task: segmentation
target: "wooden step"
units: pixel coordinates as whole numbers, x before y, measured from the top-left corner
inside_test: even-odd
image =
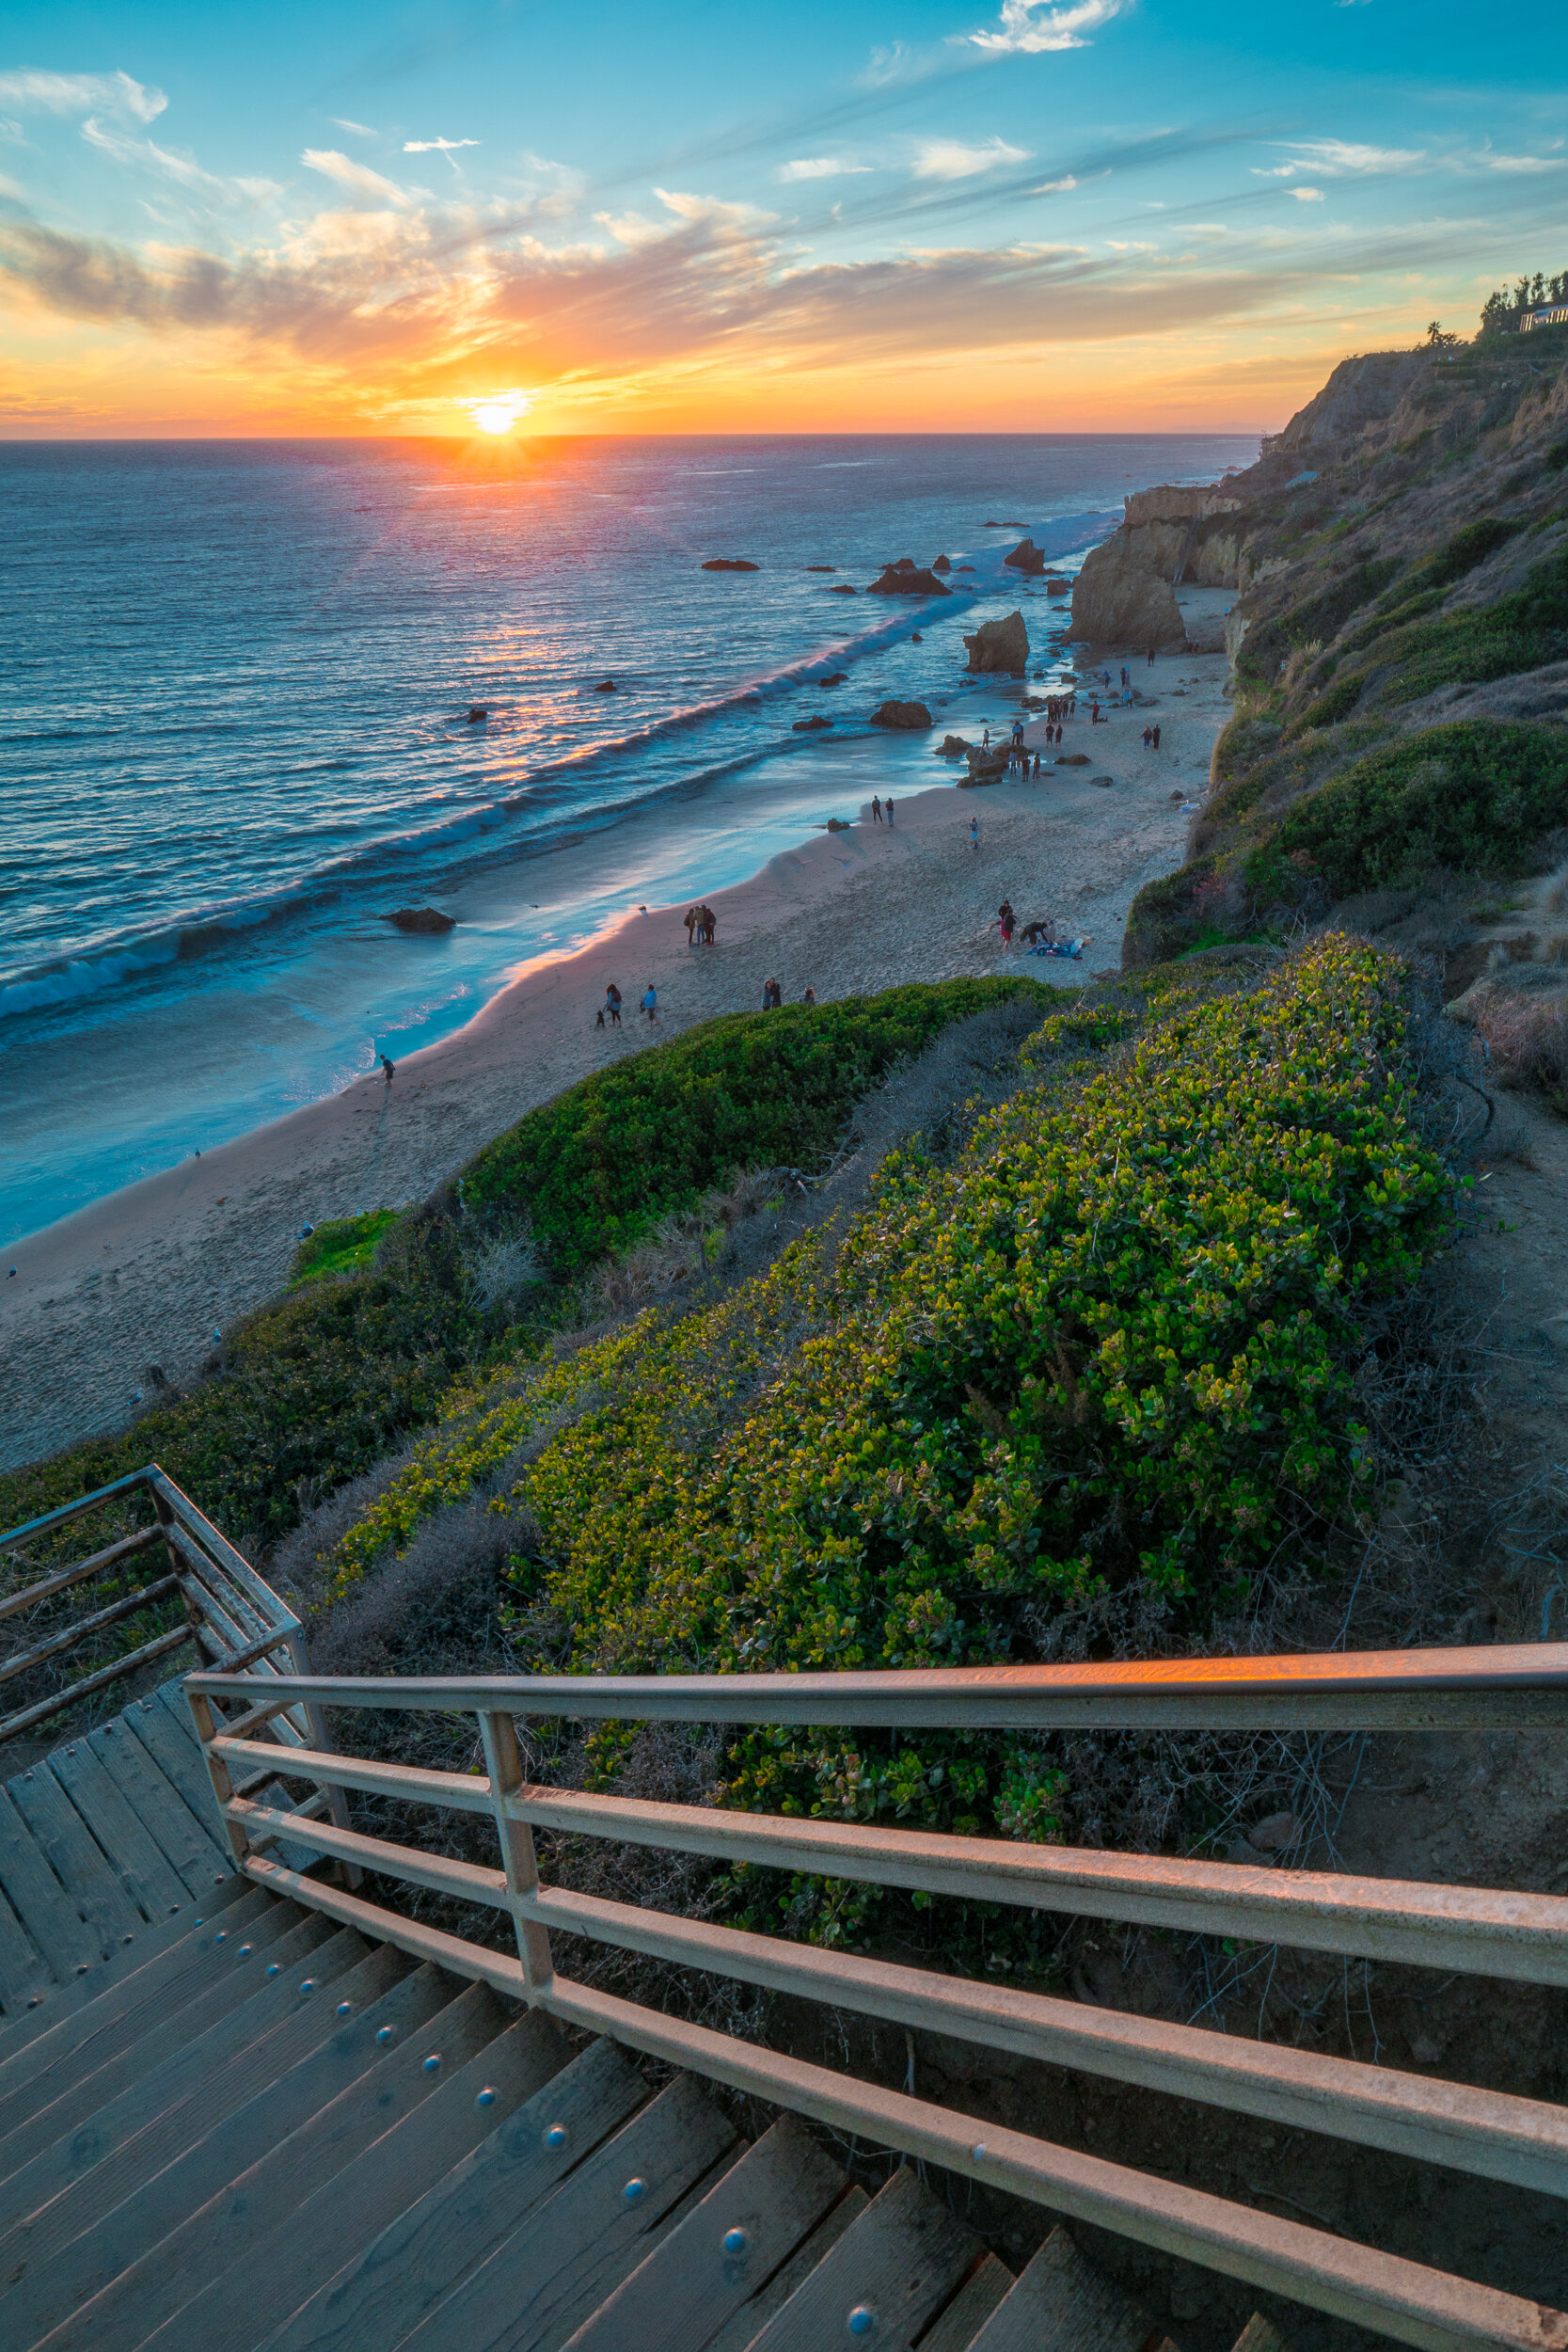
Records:
[[[1150,2317],[1083,2257],[1065,2226],[1054,2230],[975,2338],[972,2352],[1144,2352],[1158,2333]]]
[[[87,1736],[86,1742],[188,1891],[199,1899],[234,1871],[233,1856],[227,1841],[219,1848],[203,1819],[194,1812],[121,1717],[116,1718]]]
[[[9,2274],[16,2233],[61,2226],[58,2200],[75,2194],[102,2211],[108,2182],[119,2199],[180,2153],[202,2120],[214,2121],[244,2102],[328,2031],[334,1979],[364,1957],[369,1947],[346,1930],[310,1943],[306,1926],[273,1947],[287,1955],[276,1982],[230,2011],[159,2067],[129,2083],[119,2097],[47,2145],[0,2188],[7,2234],[0,2238],[0,2282]],[[114,2169],[86,2187],[100,2164]]]
[[[559,2029],[540,2014],[518,2016],[514,2006],[473,1987],[475,2019],[487,2019],[498,2030],[462,2065],[456,2007],[409,2049],[416,2064],[426,2046],[439,2047],[446,2062],[433,2090],[421,2074],[413,2088],[425,2094],[417,2106],[391,2077],[391,2061],[363,2085],[363,2096],[375,2101],[374,2136],[359,2153],[294,2206],[290,2201],[298,2178],[291,2141],[277,2155],[288,2166],[281,2218],[267,2232],[252,2205],[242,2252],[158,2334],[157,2352],[246,2352],[345,2266],[344,2256],[359,2249],[489,2134],[495,2113],[513,2113],[559,2072],[570,2053]],[[401,2115],[389,2094],[402,2090]],[[250,2196],[243,2179],[236,2193]]]
[[[8,2019],[22,2018],[58,1989],[58,1981],[5,1896],[0,1891],[0,2005]]]
[[[169,1948],[199,1934],[203,1924],[219,1918],[230,1907],[258,1895],[276,1900],[234,1872],[226,1881],[210,1890],[206,1901],[198,1902],[182,1888],[182,1911],[147,1929],[135,1946],[119,1949],[98,1968],[64,1986],[53,1986],[0,2024],[0,2069],[8,2067],[15,2056],[66,2018],[76,2014]]]
[[[0,2067],[0,2145],[20,2122],[40,2113],[74,2082],[84,2082],[127,2050],[140,2054],[159,2029],[224,1978],[236,1975],[258,1951],[266,1952],[277,1937],[304,1923],[306,1913],[258,1889],[259,1903],[241,1903],[218,1915],[226,1924],[191,1930],[162,1954],[102,1990],[99,1994],[26,2044]]]
[[[64,1984],[102,1962],[106,1956],[105,1947],[66,1892],[31,1835],[8,1788],[0,1787],[0,1886],[12,1914],[40,1955],[54,1979]]]
[[[987,2252],[934,2322],[919,2339],[918,2352],[969,2352],[981,2329],[1015,2284],[1014,2274],[995,2256]]]
[[[261,1914],[238,1941],[252,1946],[248,1957],[237,1950],[230,1961],[226,1947],[209,1947],[210,1974],[206,1985],[174,2010],[160,2005],[132,2035],[115,2034],[104,2050],[71,2050],[8,2100],[0,2145],[0,2217],[11,2210],[8,2195],[9,2182],[40,2148],[55,2142],[66,2130],[104,2108],[124,2089],[202,2035],[214,2022],[265,1992],[269,1970],[278,1974],[326,1939],[318,1917],[294,1912],[294,1916]]]
[[[608,2041],[594,2042],[437,2183],[409,2205],[266,2340],[265,2352],[388,2352],[439,2305],[537,2201],[550,2193],[647,2099],[647,2088],[627,2058]]]
[[[881,2352],[906,2352],[932,2316],[954,2293],[983,2252],[977,2240],[921,2182],[912,2167],[903,2165],[791,2297],[753,2339],[750,2352],[823,2352],[824,2346],[850,2341],[851,2315],[863,2311],[871,2315],[866,2338]]]
[[[718,2331],[705,2352],[744,2352],[763,2327],[785,2303],[870,2203],[865,2191],[853,2185],[762,2290]]]
[[[45,2340],[52,2352],[129,2352],[155,2334],[161,2352],[233,2339],[247,2348],[265,2328],[228,2295],[227,2273],[325,2184],[332,2182],[371,2143],[434,2096],[447,2065],[458,2070],[494,2041],[504,2022],[501,2005],[487,1988],[440,1979],[430,1971],[441,2007],[389,2049],[386,2057],[309,2114],[286,2138],[243,2169],[236,2168],[212,2196]],[[291,2248],[282,2275],[286,2282],[293,2261]],[[209,2333],[215,2316],[220,2320],[221,2337]]]
[[[120,1720],[141,1743],[221,1851],[227,1852],[229,1842],[186,1703],[179,1696],[172,1706],[162,1690],[129,1704]]]
[[[252,2163],[276,2147],[327,2102],[434,2017],[451,1996],[452,1989],[435,1968],[419,1969],[385,1946],[333,1983],[331,2033],[236,2111],[218,2120],[196,2118],[192,2144],[140,2186],[120,2197],[111,2179],[103,2188],[109,2206],[55,2215],[15,2261],[0,2301],[0,2341],[29,2344],[98,2295]],[[60,2233],[67,2218],[82,2225],[67,2243]],[[345,2000],[353,2004],[353,2014],[340,2023],[337,2013]],[[390,2031],[390,2044],[377,2040],[383,2030]]]
[[[689,2076],[676,2079],[525,2217],[467,2279],[401,2341],[413,2352],[543,2352],[559,2345],[638,2262],[649,2234],[736,2145],[733,2128]]]
[[[129,1894],[149,1921],[190,1911],[194,1898],[90,1745],[83,1739],[52,1753],[46,1764],[119,1873]]]
[[[694,2208],[570,2337],[570,2352],[702,2352],[729,2318],[750,2302],[849,2187],[847,2179],[798,2122],[786,2116],[733,2165]]]
[[[39,1763],[8,1781],[6,1789],[31,1836],[95,1938],[100,1961],[120,1945],[132,1943],[149,1923],[46,1763]]]

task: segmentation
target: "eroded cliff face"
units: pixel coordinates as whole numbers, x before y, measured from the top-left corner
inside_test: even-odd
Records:
[[[1236,586],[1246,536],[1246,519],[1243,501],[1225,485],[1160,485],[1128,497],[1124,523],[1086,557],[1073,588],[1071,637],[1107,647],[1177,649],[1193,643],[1175,592],[1181,582],[1223,588]]]

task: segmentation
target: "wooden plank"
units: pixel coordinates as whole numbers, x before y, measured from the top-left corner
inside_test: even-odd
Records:
[[[104,1959],[104,1947],[94,1930],[88,1927],[55,1875],[5,1788],[0,1788],[0,1887],[33,1943],[37,1946],[55,1979],[64,1983]]]
[[[903,2166],[754,2341],[754,2352],[821,2352],[822,2346],[851,2341],[850,2314],[863,2310],[872,2314],[868,2334],[880,2352],[906,2352],[935,2311],[951,2296],[981,2250],[975,2238],[921,2183],[912,2167]]]
[[[147,1923],[139,1908],[133,1903],[121,1881],[45,1760],[13,1776],[6,1788],[40,1850],[98,1938],[103,1956],[119,1945],[134,1942]]]
[[[87,1736],[87,1742],[191,1894],[201,1898],[234,1871],[231,1857],[215,1844],[203,1824],[151,1759],[144,1747],[118,1718]]]
[[[133,1948],[120,1947],[101,1968],[54,1995],[31,2034],[0,2042],[0,2104],[38,2080],[62,2058],[82,2068],[88,2062],[88,2052],[113,2047],[115,2037],[141,2033],[148,2015],[167,2014],[212,1979],[214,1946],[230,1961],[248,1956],[248,1923],[267,1919],[274,1933],[283,1920],[297,1921],[304,1915],[236,1879],[240,1899],[227,1900],[198,1925],[188,1900],[184,1920],[167,1923],[167,1931],[148,1931]]]
[[[119,1479],[0,1534],[0,1549],[10,1549],[31,1541],[38,1535],[71,1521],[116,1497],[127,1495],[132,1489],[150,1484],[152,1466],[149,1465],[121,1475]]]
[[[171,2028],[182,2014],[203,2024],[223,2011],[218,1988],[231,1978],[240,1981],[229,1997],[231,2006],[265,1981],[265,1966],[277,1957],[273,1947],[303,1922],[291,1905],[271,1915],[261,1915],[248,1928],[204,1928],[180,1965],[143,1989],[133,1977],[125,1988],[127,1997],[85,2016],[79,2031],[71,2021],[24,2055],[32,2061],[8,2070],[0,2089],[0,2152],[20,2127],[50,2112],[61,2098],[76,2102],[69,2115],[90,2115],[89,2093],[78,2088],[91,2083],[105,2101],[141,2066],[179,2043]],[[260,1955],[260,1971],[250,1964]]]
[[[1562,1728],[1568,1720],[1568,1643],[1524,1644],[1351,1653],[831,1674],[400,1677],[283,1677],[286,1691],[322,1704],[602,1720],[994,1729],[1315,1729]],[[198,1686],[222,1695],[226,1678],[204,1674]]]
[[[71,1565],[54,1572],[29,1586],[0,1598],[0,1622],[37,1604],[79,1582],[95,1576],[160,1541],[163,1532],[156,1521],[146,1527],[114,1542]]]
[[[696,2352],[755,2295],[840,2198],[847,2184],[842,2171],[793,2119],[784,2118],[746,2152],[646,2259],[605,2298],[569,2339],[569,2352]]]
[[[194,1739],[182,1735],[154,1693],[131,1703],[121,1720],[142,1744],[214,1841],[225,1836],[216,1819],[214,1799],[206,1768]]]
[[[560,2342],[636,2261],[640,2243],[736,2143],[733,2129],[689,2076],[680,2076],[511,2231],[480,2265],[405,2338],[402,2352],[448,2352],[457,2344],[467,2352],[533,2352]]]
[[[290,1766],[294,1775],[369,1793],[405,1797],[463,1811],[490,1812],[494,1806],[487,1775],[452,1773],[307,1749],[291,1756]],[[214,1747],[235,1770],[236,1781],[245,1768],[276,1767],[277,1750],[272,1744],[240,1736],[230,1729],[214,1740]]]
[[[47,1660],[75,1646],[92,1635],[164,1599],[179,1588],[179,1579],[168,1574],[62,1628],[26,1650],[13,1654],[0,1663],[0,1683],[18,1678]]]
[[[298,1619],[238,1549],[156,1464],[150,1467],[148,1482],[151,1491],[166,1504],[188,1532],[195,1534],[230,1578],[248,1595],[265,1615],[284,1626],[297,1629]]]
[[[1260,2314],[1255,2313],[1233,2348],[1233,2352],[1291,2352],[1287,2341],[1273,2325]]]
[[[752,2299],[728,2324],[720,2329],[704,2352],[746,2352],[759,2330],[789,2298],[870,2202],[863,2189],[853,2185],[791,2257]]]
[[[1083,2257],[1066,2228],[1056,2228],[1033,2258],[975,2341],[973,2352],[1036,2352],[1042,2344],[1061,2352],[1144,2352],[1155,2331],[1151,2317]]]
[[[44,2000],[0,2024],[0,2068],[4,2068],[40,2036],[96,1999],[168,1946],[198,1931],[197,1905],[187,1900],[184,1915],[146,1930],[135,1947],[119,1948],[86,1978],[73,1979],[69,1986],[50,1988]],[[211,1917],[233,1903],[264,1894],[236,1873],[223,1887],[214,1889],[206,1910]]]
[[[92,1748],[83,1740],[55,1750],[48,1759],[50,1768],[117,1870],[130,1896],[150,1922],[195,1913],[194,1899]]]
[[[539,2201],[549,2196],[647,2098],[646,2085],[619,2050],[601,2040],[571,2062],[441,2180],[412,2202],[267,2340],[266,2352],[377,2352],[397,2344],[450,2294]],[[556,2145],[546,2137],[560,2132]]]
[[[56,1983],[51,1969],[4,1897],[0,1893],[0,2005],[8,2020],[21,2021],[40,2005]]]
[[[488,1992],[475,1986],[399,2058],[389,2059],[336,2104],[341,2110],[356,2102],[367,2144],[340,2168],[329,2153],[316,2153],[316,2168],[329,2175],[312,2186],[309,2168],[297,2171],[301,2143],[323,2137],[317,2126],[294,2135],[270,2166],[271,2206],[258,2188],[259,2169],[237,2180],[231,2193],[245,2203],[231,2249],[217,2229],[208,2231],[211,2259],[197,2276],[198,2292],[159,2332],[157,2352],[248,2352],[262,2332],[287,2318],[316,2287],[342,2270],[345,2255],[357,2249],[466,2155],[487,2131],[490,2110],[475,2106],[481,2092],[491,2091],[496,2107],[519,2106],[558,2067],[566,2051],[562,2037],[542,2017],[520,2019],[507,2030],[505,2009]],[[84,2329],[81,2352],[134,2352],[135,2334],[122,2341]],[[443,2055],[442,2076],[435,2087],[421,2072],[427,2047]],[[63,2332],[50,2352],[75,2352],[76,2338]],[[333,2125],[330,2113],[322,2119],[346,2146],[343,2121]],[[143,2308],[165,2309],[161,2293]],[[480,2045],[463,2061],[466,2041]]]
[[[298,1960],[269,1992],[218,2025],[38,2156],[4,2187],[7,2225],[0,2242],[0,2279],[49,2261],[111,2203],[130,2194],[178,2158],[193,2141],[324,2041],[335,2024],[338,1980],[364,1953],[349,1937],[311,1950],[306,1964],[320,1972],[308,1994],[299,1990]]]
[[[306,1970],[321,1983],[323,1967],[338,1974],[351,1953],[342,1947],[333,1967],[332,1946],[344,1947],[344,1939],[323,1932],[323,1922],[308,1920],[259,1947],[238,1968],[223,1968],[205,1994],[110,2056],[89,2074],[68,2073],[46,2106],[29,2108],[0,2141],[0,2220],[10,2221],[24,2210],[21,2185],[33,2165],[63,2148],[62,2178],[70,2178],[108,2151],[120,2118],[164,2090],[197,2049],[220,2050],[252,2039],[307,1997],[297,1988]]]
[[[1013,2272],[989,2252],[920,2340],[919,2352],[970,2352],[981,2328],[1015,2283]],[[1037,2343],[1030,2352],[1040,2352]]]
[[[28,2344],[60,2328],[62,2343],[73,2342],[85,2328],[103,2328],[93,2340],[104,2347],[147,2328],[147,2313],[172,2312],[182,2299],[161,2284],[190,2247],[192,2221],[231,2192],[235,2224],[243,2227],[242,2176],[280,2151],[322,2111],[352,2087],[380,2078],[390,2058],[412,2047],[418,2058],[457,1996],[454,1986],[431,1968],[395,1972],[402,1963],[383,1947],[332,1982],[331,2032],[233,2111],[217,2119],[197,2117],[194,2138],[166,2166],[116,2201],[113,2182],[104,2185],[109,2210],[75,2200],[70,2217],[83,2225],[68,2243],[50,2231],[18,2265],[20,2275],[0,2302],[0,2332]],[[354,2013],[341,2022],[336,2011],[346,1999]],[[248,2305],[236,2305],[236,2316],[248,2325]],[[259,2320],[245,2339],[247,2346],[261,2330]]]

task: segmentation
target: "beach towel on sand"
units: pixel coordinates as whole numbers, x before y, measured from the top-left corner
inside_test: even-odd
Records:
[[[1081,960],[1083,949],[1086,943],[1082,937],[1069,942],[1037,945],[1028,951],[1035,955]]]

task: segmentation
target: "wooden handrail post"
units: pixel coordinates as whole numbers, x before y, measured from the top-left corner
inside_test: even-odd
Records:
[[[302,1708],[312,1745],[321,1752],[329,1753],[333,1746],[325,1709],[318,1702],[307,1700]],[[345,1791],[340,1787],[329,1787],[326,1791],[329,1817],[338,1828],[347,1831],[352,1827]],[[309,1673],[309,1658],[302,1634],[296,1630],[288,1635],[285,1645],[295,1673],[305,1675]],[[356,1864],[349,1863],[342,1866],[346,1883],[352,1889],[356,1889],[362,1884],[363,1873]]]
[[[225,1812],[235,1792],[226,1760],[211,1744],[220,1728],[210,1701],[204,1696],[187,1691],[187,1697],[214,1790],[218,1814],[222,1818],[234,1857],[236,1869],[243,1873],[252,1849],[246,1828]]]
[[[522,1915],[518,1899],[534,1896],[539,1884],[535,1851],[531,1825],[508,1815],[505,1801],[523,1786],[524,1779],[515,1721],[509,1714],[483,1710],[480,1715],[482,1740],[525,1988],[531,2001],[548,1989],[553,1978],[553,1961],[547,1930]]]

